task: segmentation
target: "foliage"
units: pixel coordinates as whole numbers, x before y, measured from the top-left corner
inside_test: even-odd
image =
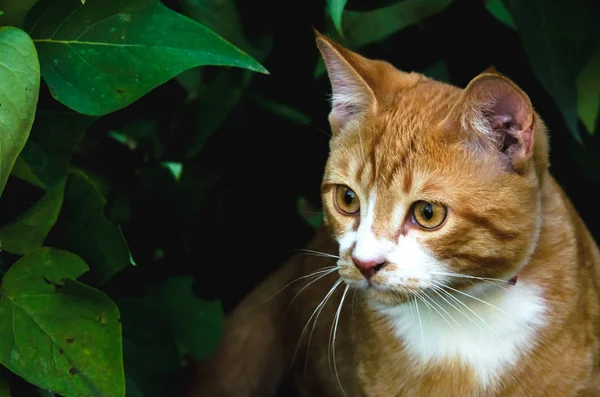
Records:
[[[526,90],[550,129],[553,171],[578,208],[592,208],[600,182],[598,123],[600,106],[600,37],[594,3],[584,0],[541,2],[487,0],[480,3],[457,0],[329,0],[280,4],[273,1],[185,0],[0,0],[0,345],[0,394],[86,396],[154,396],[179,395],[189,363],[209,357],[219,342],[225,313],[284,258],[308,241],[323,219],[319,209],[319,182],[327,151],[328,82],[313,42],[311,25],[370,57],[387,59],[404,70],[415,70],[442,81],[462,86],[492,63]],[[599,227],[583,212],[592,232],[598,237]],[[575,192],[584,185],[586,194]]]

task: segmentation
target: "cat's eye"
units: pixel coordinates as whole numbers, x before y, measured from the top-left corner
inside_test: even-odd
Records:
[[[412,217],[414,222],[424,229],[436,229],[444,223],[447,215],[447,210],[445,206],[438,204],[425,201],[416,201],[412,207]]]
[[[360,203],[358,197],[354,191],[347,186],[343,185],[337,185],[334,192],[335,204],[339,211],[345,214],[352,215],[357,214],[360,209]]]

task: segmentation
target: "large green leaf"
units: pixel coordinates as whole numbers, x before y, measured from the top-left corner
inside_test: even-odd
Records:
[[[327,0],[328,10],[331,17],[334,25],[338,33],[342,36],[344,36],[342,24],[342,18],[344,10],[347,0]]]
[[[46,237],[57,220],[62,206],[65,186],[65,178],[63,181],[45,194],[41,199],[14,221],[6,225],[0,226],[0,248],[8,252],[15,254],[23,255],[31,251],[36,248],[41,247]]]
[[[130,255],[128,246],[120,229],[109,221],[105,216],[103,212],[106,201],[89,177],[82,172],[78,171],[69,174],[66,185],[64,203],[59,219],[51,233],[49,243],[53,246],[73,252],[82,257],[90,266],[90,276],[94,284],[100,285],[106,282],[117,272],[122,269],[130,263]]]
[[[82,260],[72,253],[45,247],[34,250],[14,264],[3,278],[0,290],[0,334],[2,338],[0,345],[0,362],[8,368],[31,383],[66,396],[124,396],[125,390],[121,343],[121,331],[118,308],[104,293],[74,280],[89,268]]]
[[[578,114],[589,134],[595,134],[595,128],[600,110],[600,46],[593,56],[579,74],[576,81],[577,87],[577,108]]]
[[[191,354],[194,358],[201,360],[209,356],[217,346],[220,340],[223,328],[223,310],[219,301],[204,301],[195,297],[192,290],[193,279],[184,276],[169,278],[149,294],[149,302],[152,302],[172,329],[179,344],[185,354]]]
[[[69,111],[38,111],[29,139],[21,152],[13,169],[12,174],[30,183],[43,189],[50,189],[63,181],[66,176],[73,151],[77,143],[96,118]]]
[[[581,140],[578,125],[576,79],[578,75],[600,44],[600,25],[589,1],[583,0],[524,1],[518,0],[503,0],[515,23],[535,75],[557,104],[571,132],[576,139]]]
[[[165,7],[157,0],[89,0],[84,6],[77,0],[42,0],[30,14],[30,33],[38,49],[43,76],[55,98],[78,112],[91,115],[103,115],[125,107],[152,89],[187,69],[202,65],[215,65],[234,66],[267,73],[265,69],[254,59],[202,25]]]
[[[40,68],[35,47],[29,36],[24,32],[16,28],[8,27],[1,27],[0,32],[0,195],[1,195],[12,168],[29,135],[35,115],[38,98],[40,82]]]

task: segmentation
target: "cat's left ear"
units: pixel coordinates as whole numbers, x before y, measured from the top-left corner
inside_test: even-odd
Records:
[[[523,168],[533,152],[535,114],[530,99],[519,87],[506,77],[494,71],[486,71],[472,80],[467,86],[453,111],[456,121],[460,121],[460,127],[473,135],[472,137],[484,146],[500,153],[510,167],[518,171]]]
[[[348,126],[358,121],[367,113],[375,111],[377,104],[376,96],[371,86],[368,82],[368,77],[371,73],[369,60],[339,45],[320,33],[315,28],[314,32],[317,46],[324,60],[332,88],[332,109],[328,118],[334,135],[342,131]]]

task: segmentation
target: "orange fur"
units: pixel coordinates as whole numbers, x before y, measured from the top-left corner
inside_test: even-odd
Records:
[[[600,396],[600,253],[587,228],[548,171],[548,145],[545,128],[526,95],[515,84],[492,69],[475,78],[465,90],[429,79],[419,74],[401,72],[385,62],[366,59],[343,48],[317,33],[317,43],[325,59],[335,89],[344,102],[334,102],[330,118],[334,135],[322,185],[322,195],[326,224],[307,248],[340,257],[340,259],[302,255],[293,258],[249,295],[229,318],[222,344],[211,360],[199,366],[187,396],[271,396],[291,363],[291,373],[302,396],[497,396]],[[394,330],[393,321],[374,307],[404,306],[414,292],[424,288],[414,277],[395,282],[394,273],[403,269],[402,261],[386,262],[385,272],[376,273],[370,281],[381,288],[365,287],[361,273],[350,263],[360,241],[345,250],[334,240],[356,232],[367,215],[347,216],[335,209],[333,189],[339,184],[350,186],[364,203],[376,197],[371,231],[377,240],[394,242],[410,235],[437,260],[453,272],[471,276],[507,280],[518,273],[518,285],[535,285],[545,305],[544,324],[536,328],[530,345],[488,385],[478,379],[477,368],[450,355],[440,360],[419,361]],[[396,218],[393,214],[420,199],[447,205],[448,217],[439,229],[425,231],[417,228],[406,211]],[[507,128],[514,136],[498,139],[493,133],[486,135],[489,112],[498,110],[515,116]],[[454,278],[446,284],[454,291],[476,294],[492,285],[472,278]],[[338,270],[306,286],[309,279],[300,279],[274,296],[276,292],[294,280],[337,262]],[[307,322],[340,275],[352,290],[341,284],[332,294],[315,322]],[[335,362],[331,361],[331,327],[335,327]],[[334,321],[340,306],[339,323]]]

